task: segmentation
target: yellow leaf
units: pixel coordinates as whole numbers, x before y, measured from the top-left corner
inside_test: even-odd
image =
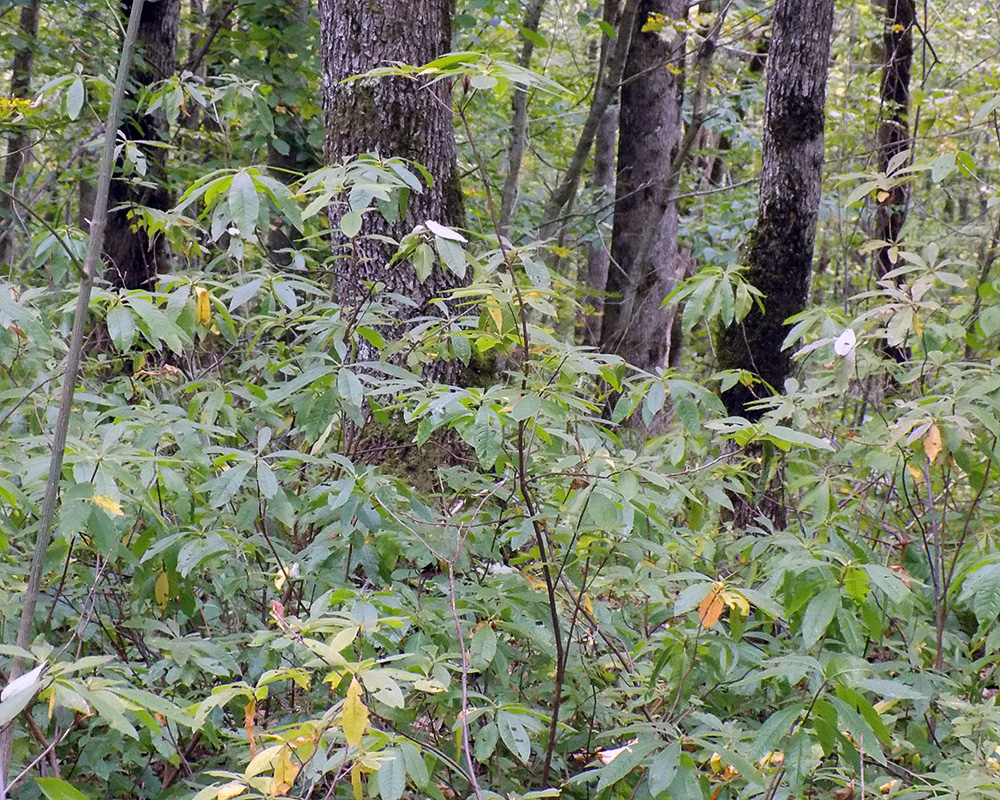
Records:
[[[898,246],[892,246],[887,251],[890,262],[894,265],[897,263],[899,256],[899,250]]]
[[[157,578],[154,589],[154,598],[156,603],[161,609],[165,609],[169,599],[169,579],[166,572],[161,571]]]
[[[925,453],[930,463],[933,463],[943,448],[942,436],[939,428],[933,423],[923,441],[923,445]]]
[[[344,703],[341,715],[341,725],[348,745],[357,747],[361,746],[362,738],[368,726],[368,711],[361,699],[362,690],[357,678],[352,678]]]
[[[732,610],[737,611],[739,615],[744,617],[748,616],[750,609],[749,603],[743,595],[735,591],[726,590],[721,593],[721,597],[725,604]]]
[[[896,33],[904,32],[905,28],[901,23],[897,23],[892,26],[891,30]]]
[[[120,504],[111,497],[106,495],[93,495],[91,500],[114,516],[125,516]]]
[[[247,786],[238,781],[232,781],[219,788],[216,796],[216,800],[229,800],[243,793],[247,790]]]
[[[210,296],[207,290],[201,286],[195,286],[194,289],[196,300],[196,320],[199,325],[209,325],[211,322],[211,307]]]
[[[718,621],[725,606],[725,602],[722,597],[724,584],[720,582],[716,582],[702,600],[699,605],[698,610],[700,620],[705,629],[711,629]]]
[[[270,794],[275,795],[283,795],[291,788],[300,769],[300,765],[292,760],[292,748],[286,744],[282,746],[279,754],[273,763],[274,772],[270,787]]]
[[[502,333],[503,327],[503,317],[502,310],[498,305],[492,304],[488,304],[488,311],[498,331]]]
[[[583,604],[584,608],[588,615],[593,616],[594,612],[593,604],[588,594],[584,594],[583,600]]]
[[[923,474],[921,470],[911,465],[907,465],[908,470],[915,483],[919,483],[923,478]]]
[[[879,203],[882,203],[889,199],[891,195],[889,192],[882,190],[877,193],[876,198]]]
[[[363,797],[360,764],[356,762],[351,769],[351,782],[354,796],[354,800],[362,800]]]

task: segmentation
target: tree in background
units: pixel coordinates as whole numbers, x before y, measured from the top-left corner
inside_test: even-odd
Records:
[[[661,304],[682,279],[686,263],[679,253],[677,241],[678,221],[676,206],[668,188],[664,191],[681,144],[685,35],[666,23],[685,19],[688,5],[682,0],[642,0],[635,24],[622,85],[614,221],[601,335],[602,350],[620,355],[632,365],[651,372],[665,366],[669,350],[674,309],[664,309]]]
[[[802,3],[797,0],[777,0],[774,7],[771,42],[767,58],[767,86],[763,124],[762,165],[757,221],[746,249],[747,280],[764,294],[764,311],[755,305],[741,323],[734,323],[722,331],[717,349],[720,368],[746,370],[779,392],[791,370],[791,353],[783,347],[786,331],[785,320],[805,308],[812,264],[824,155],[824,108],[835,0]],[[770,391],[739,383],[722,395],[729,414],[758,418],[762,411],[748,407]]]
[[[173,202],[166,170],[168,127],[163,111],[145,113],[137,106],[142,90],[171,76],[177,71],[176,51],[181,0],[159,0],[144,4],[139,31],[139,54],[134,71],[131,113],[123,126],[124,136],[142,151],[146,174],[120,175],[111,184],[109,220],[105,245],[106,278],[114,286],[130,289],[153,289],[157,275],[167,270],[169,258],[165,242],[161,237],[150,237],[143,225],[137,210],[142,206],[165,212]],[[122,0],[123,18],[131,11],[131,0]],[[119,163],[123,168],[127,160],[120,157]]]
[[[0,194],[0,264],[10,264],[15,257],[14,242],[14,217],[22,212],[15,210],[16,181],[28,158],[31,141],[31,132],[29,126],[18,126],[7,139],[6,161],[4,165],[3,190],[12,194]],[[20,45],[16,50],[11,66],[11,98],[25,100],[30,97],[36,42],[41,4],[39,0],[31,0],[22,6],[19,18],[18,33]]]

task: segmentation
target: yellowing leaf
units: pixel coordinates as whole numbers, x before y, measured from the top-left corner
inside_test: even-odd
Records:
[[[247,790],[247,786],[238,781],[232,781],[219,788],[216,796],[216,800],[229,800],[243,793]]]
[[[699,605],[698,610],[701,623],[705,629],[710,629],[716,625],[726,604],[722,597],[724,585],[720,582],[716,582],[702,600]]]
[[[368,710],[361,700],[362,690],[357,678],[352,678],[344,703],[341,715],[341,725],[348,745],[357,747],[361,746],[362,738],[368,726]]]
[[[292,760],[292,748],[285,744],[281,749],[279,754],[273,763],[274,771],[270,786],[270,795],[283,795],[292,787],[301,765]]]
[[[360,765],[357,761],[351,768],[351,782],[353,790],[354,800],[362,800],[363,796]]]
[[[928,432],[923,441],[923,445],[925,453],[930,463],[933,463],[943,448],[942,436],[940,430],[937,425],[932,424]]]
[[[883,203],[891,197],[890,193],[884,190],[877,193],[876,198],[879,203]]]
[[[120,504],[111,497],[106,495],[92,495],[91,500],[114,516],[125,516]]]
[[[254,729],[256,713],[256,698],[251,698],[244,708],[244,723],[249,745],[249,752],[251,759],[257,756],[257,748],[254,733]]]
[[[208,291],[203,286],[195,286],[194,291],[196,299],[196,320],[199,325],[209,325],[211,322],[211,303]]]
[[[737,611],[739,615],[744,617],[748,616],[750,609],[749,603],[743,595],[735,591],[725,590],[720,595],[726,606],[733,610]]]
[[[911,465],[907,465],[907,469],[915,483],[921,482],[923,478],[923,474],[921,470]]]
[[[157,578],[154,589],[154,598],[156,603],[161,609],[165,609],[169,599],[169,579],[166,572],[161,571]]]

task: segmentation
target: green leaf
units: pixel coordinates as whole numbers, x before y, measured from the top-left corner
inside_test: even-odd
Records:
[[[131,311],[122,304],[116,304],[109,309],[106,318],[106,323],[111,340],[118,352],[124,352],[130,349],[134,344],[136,331],[134,317]]]
[[[404,759],[400,751],[395,748],[388,748],[380,754],[377,770],[379,793],[382,800],[400,800],[405,788],[405,770]]]
[[[58,778],[47,777],[45,778],[35,778],[36,782],[44,796],[49,800],[89,800],[89,798],[67,782]]]
[[[531,753],[530,741],[527,730],[520,720],[519,716],[505,710],[500,710],[497,715],[497,724],[501,740],[510,752],[514,755],[524,764],[528,763]]]
[[[469,646],[471,662],[473,668],[481,671],[490,665],[495,657],[497,649],[497,640],[496,633],[490,625],[483,625],[473,636]]]
[[[653,759],[648,768],[647,776],[650,794],[655,798],[667,790],[673,781],[677,771],[681,752],[681,745],[678,741],[665,748]]]
[[[79,116],[83,107],[85,98],[85,88],[82,78],[78,77],[70,84],[66,92],[65,102],[66,112],[71,120],[76,120]]]
[[[804,645],[809,648],[816,644],[825,633],[840,606],[841,598],[839,589],[834,588],[827,588],[811,599],[807,607],[801,625],[801,629]]]
[[[257,476],[258,486],[263,497],[268,500],[273,498],[277,493],[279,487],[277,480],[273,472],[266,462],[262,460],[258,460],[257,465]]]
[[[473,429],[473,445],[481,465],[487,469],[493,466],[502,449],[502,426],[498,414],[489,406],[485,405],[480,407],[474,420]]]
[[[362,223],[362,215],[357,211],[352,210],[347,212],[341,217],[340,224],[340,229],[344,236],[351,238],[357,236],[360,231]]]
[[[260,208],[260,202],[254,179],[245,171],[240,171],[235,174],[230,185],[227,200],[232,222],[244,238],[250,238],[255,231]]]
[[[461,279],[465,278],[467,263],[465,253],[461,245],[457,242],[435,235],[435,245],[442,262],[447,268],[451,272]]]

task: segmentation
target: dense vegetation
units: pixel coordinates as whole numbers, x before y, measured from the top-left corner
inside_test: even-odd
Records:
[[[767,302],[747,281],[742,260],[754,226],[770,5],[756,0],[695,4],[683,22],[650,17],[645,26],[689,37],[687,124],[702,79],[701,129],[677,178],[678,238],[695,268],[669,301],[680,309],[668,368],[645,372],[580,340],[598,298],[586,290],[588,257],[609,245],[614,202],[593,179],[539,236],[547,205],[568,164],[613,27],[595,2],[552,3],[522,36],[523,4],[505,0],[460,0],[455,18],[454,53],[418,70],[386,66],[419,81],[450,79],[466,222],[460,231],[433,220],[403,237],[388,270],[449,273],[463,280],[429,314],[371,284],[366,302],[345,307],[337,290],[337,267],[365,239],[369,217],[395,222],[411,196],[430,189],[420,165],[367,153],[323,167],[318,22],[268,0],[181,5],[177,75],[133,87],[130,114],[161,115],[169,140],[119,139],[120,167],[137,184],[166,180],[170,208],[135,208],[131,221],[164,245],[170,267],[151,288],[120,289],[108,275],[95,286],[61,478],[61,499],[28,648],[14,646],[44,493],[122,21],[117,3],[49,0],[33,42],[19,36],[18,7],[0,12],[0,64],[28,46],[35,55],[29,99],[0,98],[0,128],[10,141],[27,132],[32,158],[6,186],[0,318],[0,659],[4,686],[15,655],[33,672],[0,702],[0,721],[14,736],[7,791],[13,798],[463,798],[614,797],[623,800],[897,796],[1000,797],[1000,556],[994,532],[1000,521],[1000,306],[998,181],[1000,77],[994,62],[1000,5],[974,2],[919,7],[909,98],[912,145],[880,163],[885,3],[839,2],[828,77],[825,174],[809,303],[786,335],[795,376],[755,408],[760,419],[727,416],[720,394],[751,375],[716,367],[721,330]],[[498,235],[512,97],[527,89],[529,136],[507,237]],[[907,222],[893,242],[877,239],[879,203],[905,202]],[[697,45],[719,19],[714,57],[692,68]],[[455,360],[469,367],[461,381],[443,382],[434,366]],[[530,70],[516,63],[526,38],[535,46]],[[162,177],[146,171],[153,150],[166,158]]]

